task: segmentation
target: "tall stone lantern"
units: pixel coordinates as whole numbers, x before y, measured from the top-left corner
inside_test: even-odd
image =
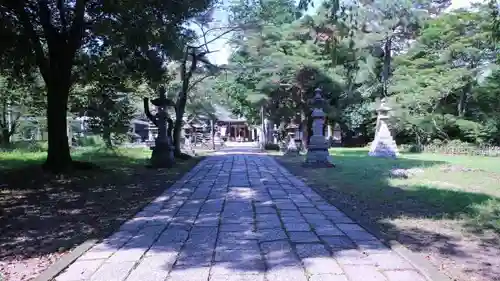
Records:
[[[377,108],[377,118],[375,136],[374,140],[371,144],[369,154],[370,156],[390,158],[396,158],[398,155],[398,151],[396,143],[389,129],[388,122],[390,118],[390,112],[392,109],[386,105],[386,100],[385,98],[381,100],[380,108]]]
[[[315,91],[315,95],[312,100],[311,105],[313,109],[311,116],[313,118],[312,127],[312,135],[309,142],[305,161],[302,166],[315,167],[336,167],[331,161],[330,156],[328,150],[328,144],[323,133],[323,129],[326,115],[323,109],[325,105],[325,101],[322,96],[322,90],[318,88]]]
[[[174,157],[174,151],[172,135],[173,125],[173,121],[169,116],[167,110],[167,106],[176,106],[172,100],[166,98],[166,91],[164,87],[159,87],[159,97],[152,100],[151,102],[157,109],[156,115],[152,115],[149,109],[149,99],[144,97],[144,110],[147,117],[158,129],[158,134],[155,140],[155,145],[152,149],[152,154],[150,160],[151,166],[155,168],[169,168],[173,166],[175,162]]]

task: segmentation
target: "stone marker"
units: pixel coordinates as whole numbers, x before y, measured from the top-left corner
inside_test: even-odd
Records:
[[[173,166],[175,162],[173,153],[174,151],[171,133],[173,126],[173,121],[168,115],[167,110],[167,106],[175,106],[172,100],[166,98],[165,87],[161,86],[159,89],[159,98],[154,99],[150,102],[157,107],[157,113],[153,116],[149,109],[149,99],[144,97],[144,107],[145,113],[148,118],[158,129],[158,135],[155,140],[155,145],[152,149],[152,153],[150,161],[151,166],[155,168],[168,168]]]
[[[312,126],[313,124],[313,134],[310,138],[309,145],[308,143],[306,158],[302,166],[313,167],[336,167],[331,161],[330,156],[328,150],[328,144],[323,133],[323,127],[325,120],[325,114],[323,110],[324,103],[324,99],[322,97],[321,89],[315,89],[315,95],[312,101],[313,110],[311,115],[313,119]]]
[[[398,151],[396,143],[393,138],[390,131],[388,126],[387,121],[390,118],[389,113],[391,109],[390,107],[386,106],[385,101],[386,103],[385,97],[381,102],[380,106],[377,110],[378,115],[377,120],[375,137],[371,145],[369,153],[370,156],[390,158],[396,158],[398,155]]]

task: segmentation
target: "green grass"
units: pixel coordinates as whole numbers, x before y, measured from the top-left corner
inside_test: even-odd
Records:
[[[127,162],[122,164],[144,164],[151,152],[148,148],[128,148],[126,149],[122,148],[118,149],[114,152],[107,151],[102,149],[88,147],[86,148],[81,148],[77,149],[72,152],[72,158],[75,160],[94,162],[105,165],[110,164],[120,164],[120,162],[123,158],[127,158]],[[31,165],[42,164],[46,156],[46,151],[29,151],[18,149],[19,150],[5,151],[0,151],[0,169],[11,169],[20,168]]]
[[[300,169],[301,157],[280,157],[279,161],[309,182],[316,184],[320,191],[332,200],[343,203],[347,208],[353,208],[355,212],[373,221],[388,220],[419,220],[423,219],[450,223],[450,221],[471,232],[490,230],[500,233],[500,169],[500,158],[473,156],[454,156],[430,154],[403,154],[397,159],[388,159],[369,157],[367,149],[352,149],[338,148],[330,151],[337,168],[331,169]],[[394,168],[421,168],[423,172],[407,179],[392,178],[389,171]],[[443,168],[450,167],[456,168],[469,168],[476,169],[471,171],[457,170],[447,171]]]

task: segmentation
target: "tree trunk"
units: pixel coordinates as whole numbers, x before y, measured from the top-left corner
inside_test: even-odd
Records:
[[[69,81],[63,81],[61,76],[59,82],[55,79],[52,80],[57,82],[48,83],[47,88],[47,116],[48,138],[48,147],[47,158],[43,167],[50,171],[58,173],[70,169],[72,166],[72,162],[67,133],[67,107],[69,92]]]
[[[211,135],[212,149],[215,150],[216,150],[215,139],[215,124],[214,120],[211,120]]]
[[[353,143],[353,133],[344,123],[340,123],[339,121],[339,127],[341,128],[342,142],[342,146],[345,147],[351,147]]]
[[[383,85],[383,97],[387,96],[388,85],[388,81],[391,75],[391,68],[392,52],[391,54],[392,48],[392,39],[393,38],[389,37],[386,42],[384,46],[384,57],[383,62],[384,60],[383,67],[382,79]]]
[[[457,115],[460,117],[464,117],[467,110],[467,105],[468,97],[470,96],[470,92],[472,87],[471,83],[468,83],[462,90],[460,93],[459,102],[458,100],[457,107]]]
[[[10,136],[11,136],[13,132],[11,132],[11,125],[9,121],[9,111],[8,104],[6,99],[4,99],[2,103],[3,103],[1,107],[0,132],[0,147],[8,148],[10,145]]]
[[[113,148],[113,146],[111,134],[111,130],[109,126],[110,125],[104,125],[103,128],[103,139],[105,143],[106,148],[112,150]]]
[[[11,135],[9,129],[5,128],[1,128],[0,139],[0,147],[6,148],[10,148],[11,143],[10,142],[10,137]]]
[[[176,118],[173,130],[174,156],[180,158],[189,158],[190,156],[181,152],[181,145],[180,143],[183,118],[187,101],[187,97],[189,89],[189,83],[194,71],[196,68],[196,56],[194,52],[190,47],[186,47],[184,51],[184,56],[180,71],[182,83],[182,87],[175,105],[175,110]],[[186,64],[191,53],[192,62],[188,72],[187,70]]]
[[[176,119],[174,125],[173,133],[174,149],[174,153],[175,157],[181,157],[184,155],[181,151],[181,143],[180,143],[182,127],[182,121],[185,110],[185,108],[187,100],[187,94],[182,95],[181,93],[176,108]]]
[[[312,116],[308,115],[310,116],[307,116],[307,144],[311,143],[310,142],[311,137],[313,134],[312,126],[313,124],[313,120]]]

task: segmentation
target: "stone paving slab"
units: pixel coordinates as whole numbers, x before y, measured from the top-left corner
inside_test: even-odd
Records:
[[[79,258],[55,279],[59,281],[94,280],[139,281],[198,281],[266,281],[422,281],[426,280],[410,263],[392,251],[361,227],[278,164],[273,158],[265,155],[236,154],[234,150],[229,153],[208,157],[130,220],[124,223],[119,231],[95,246]]]

